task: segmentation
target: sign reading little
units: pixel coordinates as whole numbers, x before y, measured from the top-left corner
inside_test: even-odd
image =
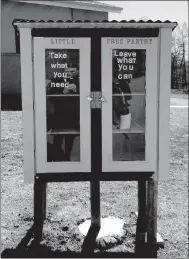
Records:
[[[55,87],[60,88],[65,88],[69,86],[70,82],[70,71],[72,68],[75,69],[78,67],[79,63],[79,50],[67,49],[46,49],[45,53],[46,59],[46,79],[51,80],[50,86],[53,88]]]

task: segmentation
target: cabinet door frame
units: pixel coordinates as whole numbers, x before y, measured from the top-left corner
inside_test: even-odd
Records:
[[[75,172],[91,172],[91,166],[91,112],[90,103],[87,98],[90,94],[90,71],[90,50],[91,42],[90,38],[78,38],[70,37],[66,38],[62,37],[56,39],[67,39],[76,41],[74,44],[69,44],[68,42],[59,44],[54,41],[54,38],[33,37],[34,55],[34,79],[35,113],[36,149],[36,169],[37,173],[52,173]],[[76,162],[72,161],[66,162],[47,162],[47,142],[46,133],[47,135],[46,126],[46,103],[45,72],[45,49],[79,49],[80,53],[79,57],[80,79],[80,161]]]
[[[106,42],[108,38],[102,38],[101,42],[102,44],[102,95],[106,100],[102,106],[102,171],[106,172],[109,171],[113,172],[120,171],[118,172],[146,171],[156,171],[157,167],[157,122],[158,100],[157,92],[158,86],[158,38],[151,38],[151,44],[136,44],[126,43],[126,38],[120,38],[125,43],[121,44],[115,44],[117,38],[110,38],[115,40]],[[145,161],[113,161],[113,149],[112,142],[113,144],[112,127],[112,49],[146,49],[146,105],[145,134]],[[111,42],[115,42],[112,45]]]

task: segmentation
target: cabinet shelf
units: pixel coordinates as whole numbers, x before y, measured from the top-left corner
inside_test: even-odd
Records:
[[[118,128],[118,126],[113,125],[113,133],[117,134],[118,133],[124,134],[129,133],[145,133],[145,127],[143,124],[142,126],[138,124],[133,120],[131,120],[131,127],[128,129],[126,129],[122,130]]]
[[[48,131],[47,134],[48,135],[60,135],[71,134],[75,134],[79,135],[80,133],[81,132],[74,129],[53,129],[52,131],[52,129]]]
[[[119,94],[112,94],[113,98],[115,96],[144,96],[147,94],[143,93],[129,93],[131,94],[123,93],[124,94],[121,93]]]
[[[81,95],[77,94],[48,94],[45,96],[50,97],[78,97]]]

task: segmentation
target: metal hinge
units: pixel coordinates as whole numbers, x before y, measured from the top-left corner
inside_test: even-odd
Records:
[[[34,148],[34,158],[36,158],[36,150]]]
[[[102,93],[100,92],[91,92],[91,95],[86,98],[91,102],[91,108],[94,109],[100,109],[102,104],[102,102],[106,102],[105,98],[103,96],[102,98]]]
[[[33,110],[35,110],[35,103],[33,101]]]
[[[32,53],[32,63],[34,60],[34,53]]]

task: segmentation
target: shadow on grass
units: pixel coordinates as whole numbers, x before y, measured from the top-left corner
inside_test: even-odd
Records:
[[[89,257],[94,258],[146,258],[150,257],[145,254],[145,252],[150,250],[146,247],[142,253],[137,255],[138,254],[127,252],[110,252],[106,251],[94,252],[96,245],[95,241],[99,231],[99,227],[94,227],[89,229],[88,233],[83,243],[82,252],[74,252],[69,250],[65,251],[53,251],[45,245],[39,244],[41,243],[34,240],[34,225],[28,231],[25,237],[21,241],[15,249],[6,249],[2,252],[1,257],[4,258],[81,258],[85,258]]]

